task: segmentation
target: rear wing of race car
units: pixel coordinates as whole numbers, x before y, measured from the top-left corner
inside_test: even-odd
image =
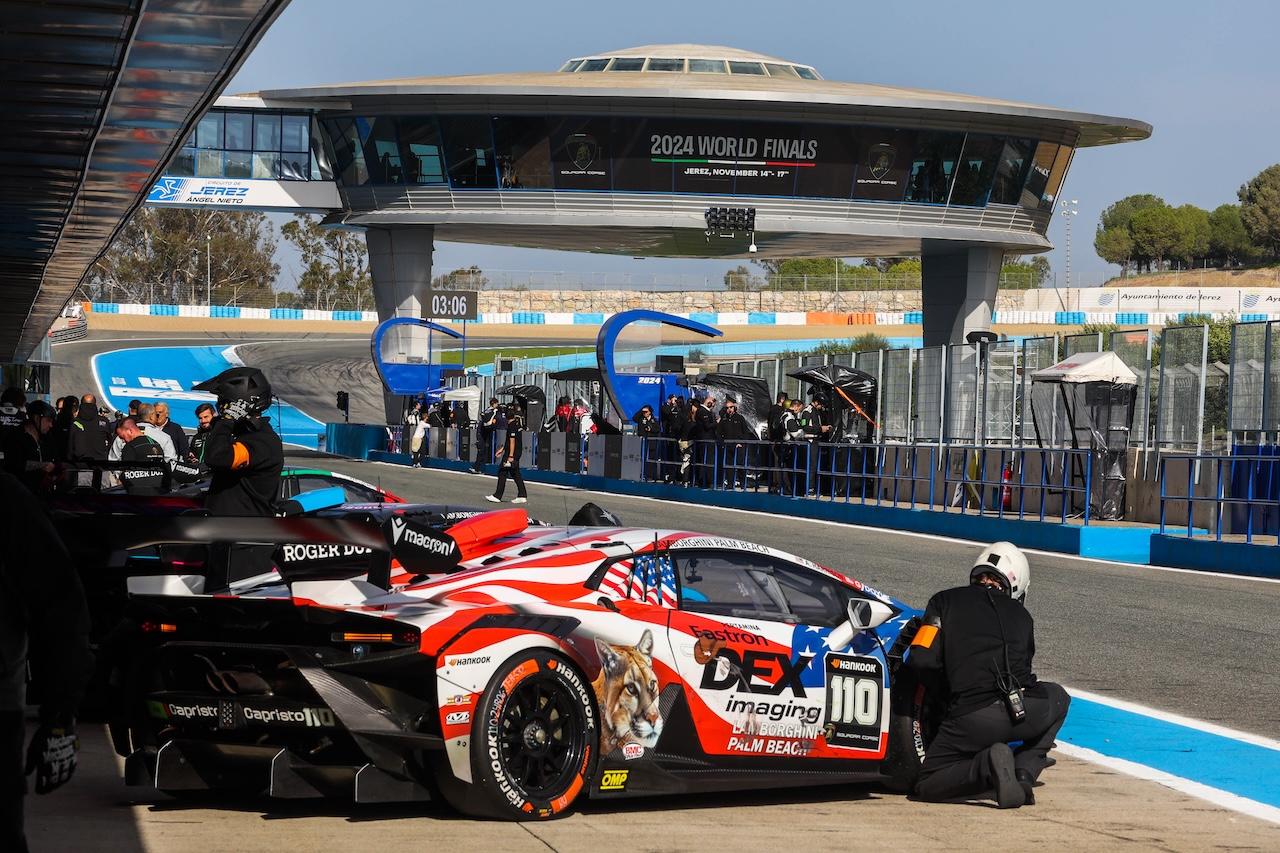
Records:
[[[201,544],[212,546],[198,573],[203,576],[205,594],[227,590],[234,575],[234,559],[245,552],[237,546],[279,546],[274,564],[286,584],[334,575],[335,570],[348,577],[358,572],[341,571],[341,566],[350,566],[352,558],[367,557],[368,583],[389,590],[393,559],[407,572],[419,574],[451,573],[476,549],[500,537],[521,532],[530,525],[525,510],[513,509],[482,513],[444,527],[429,525],[412,513],[392,514],[380,522],[372,518],[238,517],[179,516],[163,518],[139,516],[90,516],[68,519],[63,528],[64,535],[103,537],[112,548],[126,550],[168,545]]]

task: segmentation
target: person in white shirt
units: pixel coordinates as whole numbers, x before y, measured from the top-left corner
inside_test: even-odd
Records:
[[[154,406],[144,403],[139,405],[136,425],[141,432],[160,446],[165,460],[177,460],[177,453],[171,438],[164,430],[150,422]],[[124,442],[120,437],[116,436],[109,451],[108,461],[119,461]]]

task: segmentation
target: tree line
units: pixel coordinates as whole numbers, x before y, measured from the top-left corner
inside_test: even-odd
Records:
[[[200,304],[307,308],[323,310],[372,310],[372,284],[363,234],[353,230],[321,227],[319,217],[299,213],[280,228],[279,235],[298,251],[303,266],[291,289],[277,288],[281,268],[274,258],[278,244],[276,230],[264,213],[143,207],[130,219],[104,255],[90,269],[81,295],[88,300],[164,304]]]
[[[1280,163],[1266,169],[1240,187],[1237,193],[1239,203],[1222,204],[1210,212],[1189,203],[1174,208],[1157,195],[1140,194],[1124,197],[1104,210],[1095,233],[1094,246],[1099,258],[1121,267],[1121,274],[1161,271],[1175,265],[1186,267],[1205,265],[1236,267],[1280,261]]]
[[[890,257],[886,258],[863,258],[861,264],[853,264],[844,259],[830,258],[801,258],[752,260],[755,271],[746,265],[739,265],[723,274],[726,289],[733,291],[782,290],[833,290],[840,289],[861,290],[918,290],[921,285],[922,261],[916,257]],[[1001,287],[1011,289],[1032,289],[1046,285],[1052,273],[1047,257],[1036,255],[1006,257],[1001,270]]]

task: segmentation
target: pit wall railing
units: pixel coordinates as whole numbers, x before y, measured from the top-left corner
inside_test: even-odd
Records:
[[[915,446],[889,443],[847,443],[740,441],[692,441],[630,435],[584,435],[529,432],[522,434],[522,469],[588,475],[635,482],[667,483],[700,490],[771,493],[799,501],[824,501],[1033,521],[1090,525],[1093,515],[1089,497],[1093,487],[1094,455],[1085,449],[997,448],[969,444]],[[386,427],[387,452],[408,456],[411,463],[428,464],[431,459],[473,464],[478,445],[485,470],[495,472],[496,438],[480,438],[476,429],[427,428],[416,449],[406,444],[402,426]]]
[[[1280,459],[1272,447],[1238,447],[1233,455],[1192,455],[1163,457],[1159,463],[1160,532],[1166,535],[1170,526],[1178,525],[1178,536],[1188,538],[1208,538],[1220,543],[1225,541],[1274,546],[1280,542]]]

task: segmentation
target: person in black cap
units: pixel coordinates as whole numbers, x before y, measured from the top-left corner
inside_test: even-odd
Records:
[[[53,407],[41,400],[35,400],[26,405],[26,418],[20,428],[5,431],[0,439],[0,453],[3,457],[3,468],[18,478],[34,493],[39,495],[45,493],[46,477],[53,472],[51,445],[48,435],[53,426],[55,414]]]
[[[195,390],[216,394],[219,417],[214,422],[205,440],[203,461],[212,470],[212,480],[206,499],[206,507],[214,516],[270,516],[275,514],[284,459],[281,439],[263,415],[272,401],[270,385],[260,370],[249,367],[235,367],[195,386]]]

